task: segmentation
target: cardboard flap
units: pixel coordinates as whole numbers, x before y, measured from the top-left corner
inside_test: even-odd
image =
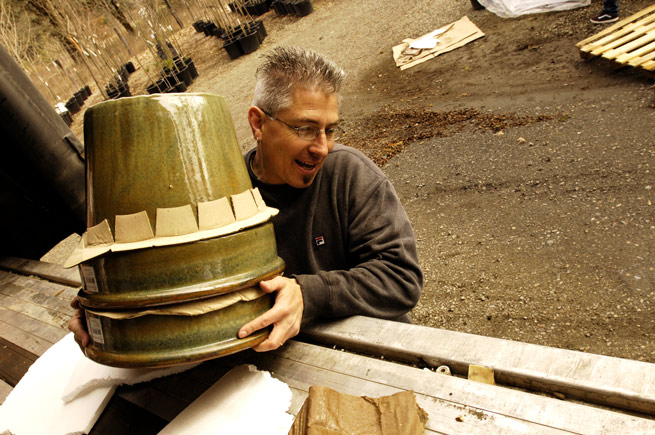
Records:
[[[137,242],[153,238],[154,236],[150,222],[146,211],[142,211],[137,213],[126,215],[116,215],[115,218],[116,243],[128,243]]]
[[[206,230],[221,227],[232,223],[236,220],[228,199],[226,196],[212,201],[198,203],[198,212],[199,230]]]
[[[157,208],[156,225],[155,237],[165,237],[185,235],[198,231],[198,226],[191,206],[188,204],[180,207],[164,208]]]

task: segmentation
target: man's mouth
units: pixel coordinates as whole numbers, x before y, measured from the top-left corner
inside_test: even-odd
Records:
[[[308,171],[310,171],[314,170],[317,166],[317,164],[316,163],[312,163],[306,162],[299,160],[295,160],[296,163],[302,168]]]

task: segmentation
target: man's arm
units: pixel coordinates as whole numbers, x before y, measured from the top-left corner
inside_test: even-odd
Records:
[[[305,305],[303,317],[303,325],[315,319],[362,315],[396,320],[412,309],[418,301],[423,283],[423,277],[419,265],[414,234],[408,218],[390,182],[385,178],[370,195],[355,200],[349,218],[347,249],[349,268],[344,270],[319,271],[314,274],[295,275],[303,291]]]

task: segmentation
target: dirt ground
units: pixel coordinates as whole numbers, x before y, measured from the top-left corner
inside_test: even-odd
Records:
[[[200,75],[188,91],[217,93],[225,96],[231,109],[239,141],[245,150],[255,145],[245,120],[259,54],[279,44],[308,46],[329,56],[349,72],[340,111],[348,133],[341,142],[363,149],[380,165],[394,183],[415,228],[426,283],[422,297],[412,316],[417,324],[582,351],[655,362],[655,145],[655,89],[652,78],[636,70],[617,70],[599,60],[582,61],[574,44],[604,28],[590,23],[588,18],[601,9],[602,2],[594,0],[588,8],[504,20],[486,11],[473,11],[469,0],[408,0],[401,2],[314,0],[314,13],[304,18],[279,17],[272,10],[262,17],[269,34],[259,51],[231,62],[215,38],[204,37],[188,26],[178,34],[184,54],[193,58]],[[416,37],[456,20],[467,15],[487,36],[449,53],[402,72],[394,66],[391,48],[406,37]],[[139,63],[129,81],[133,94],[145,93],[146,73]],[[621,1],[623,18],[652,4],[649,0]],[[82,121],[79,113],[71,129],[82,139]],[[148,54],[139,57],[143,65],[148,64]],[[97,91],[90,103],[101,101]]]

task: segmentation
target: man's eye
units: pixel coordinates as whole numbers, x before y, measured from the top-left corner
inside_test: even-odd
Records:
[[[311,135],[315,135],[318,130],[317,128],[310,126],[301,126],[303,127],[299,127],[299,133],[304,134]]]

